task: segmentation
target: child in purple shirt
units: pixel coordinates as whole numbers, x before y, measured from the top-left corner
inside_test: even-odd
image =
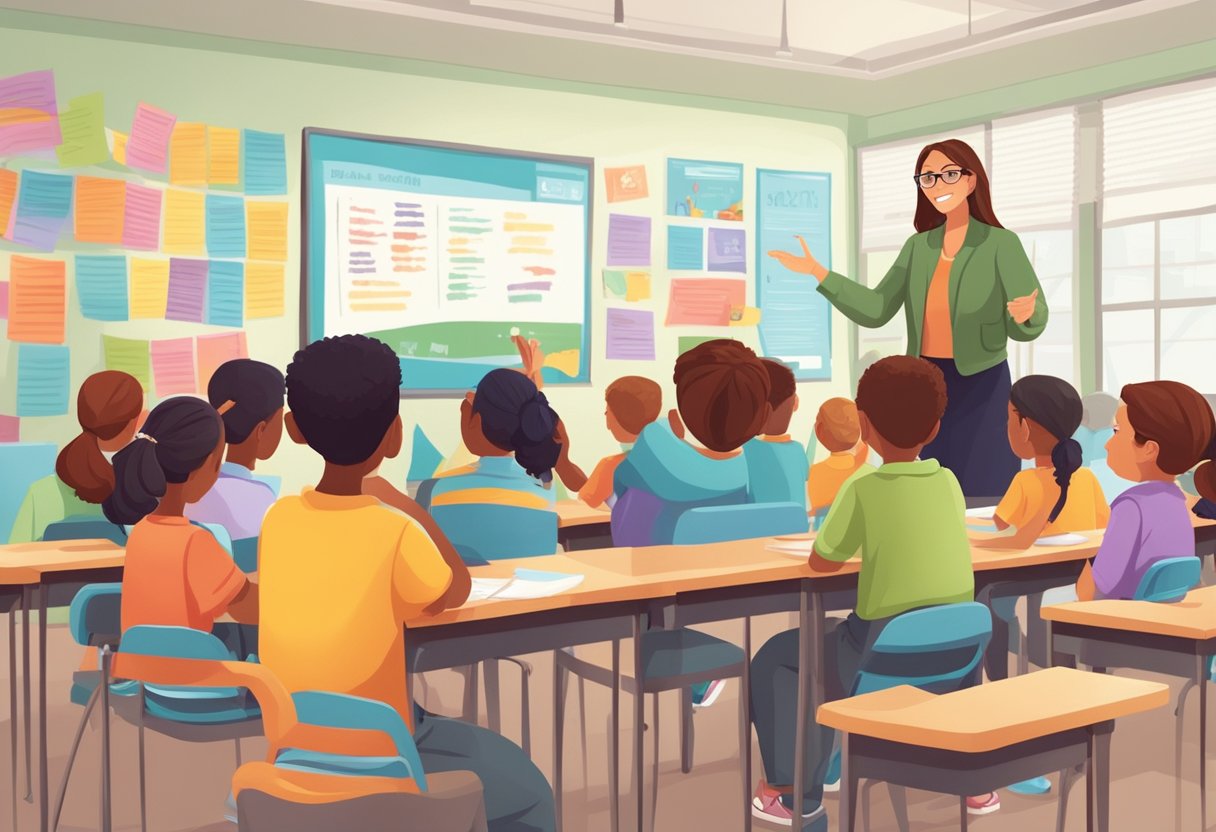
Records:
[[[1082,601],[1094,598],[1130,599],[1151,565],[1159,560],[1196,555],[1194,532],[1184,493],[1176,483],[1175,478],[1211,456],[1216,419],[1205,399],[1189,386],[1169,380],[1126,385],[1121,394],[1123,404],[1117,412],[1115,434],[1106,445],[1109,467],[1119,476],[1139,483],[1113,500],[1106,532],[1091,569],[1087,567],[1077,584],[1077,595]],[[1216,499],[1216,464],[1205,462],[1195,473],[1195,483],[1201,497]]]

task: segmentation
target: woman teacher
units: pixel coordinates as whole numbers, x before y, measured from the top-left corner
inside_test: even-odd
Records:
[[[1049,314],[1040,284],[1016,234],[1002,227],[992,209],[988,178],[976,153],[963,141],[949,140],[930,144],[920,152],[913,177],[918,192],[913,234],[904,244],[893,266],[877,286],[870,289],[820,265],[801,238],[802,256],[776,251],[769,254],[791,271],[813,275],[819,282],[818,291],[851,320],[867,328],[885,325],[902,305],[907,325],[909,355],[917,355],[937,365],[945,376],[948,400],[938,436],[922,453],[922,458],[934,458],[955,473],[967,498],[1001,498],[1020,466],[1006,437],[1011,376],[1007,360],[1008,340],[1031,342],[1044,331]]]

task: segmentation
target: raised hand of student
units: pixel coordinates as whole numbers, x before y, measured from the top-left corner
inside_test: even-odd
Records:
[[[1030,295],[1019,297],[1007,303],[1007,309],[1015,323],[1022,324],[1026,323],[1034,313],[1039,290],[1035,289]]]
[[[523,366],[522,373],[535,384],[538,389],[542,389],[543,383],[542,374],[545,356],[539,341],[535,339],[526,339],[521,335],[512,335],[512,341],[518,350]]]
[[[828,269],[821,264],[811,253],[809,247],[802,236],[795,236],[803,251],[801,255],[778,250],[772,250],[768,252],[769,256],[777,260],[784,267],[796,273],[812,275],[821,283],[828,274]]]
[[[584,471],[570,459],[570,440],[564,423],[559,419],[557,423],[554,435],[554,441],[560,445],[559,458],[554,469],[561,481],[569,491],[577,493],[582,490],[588,478]]]

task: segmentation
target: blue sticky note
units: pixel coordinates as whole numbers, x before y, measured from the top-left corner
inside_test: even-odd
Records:
[[[248,129],[244,129],[242,145],[245,193],[255,195],[279,195],[287,193],[285,146],[284,134],[278,133],[269,133]]]
[[[669,225],[668,229],[667,250],[667,268],[677,270],[700,270],[704,268],[704,255],[703,228]]]
[[[66,345],[18,344],[17,401],[17,415],[21,417],[63,415],[68,413],[70,386],[70,350]]]
[[[43,251],[53,251],[70,214],[74,182],[74,176],[49,174],[33,170],[22,170],[11,239],[15,242]]]
[[[246,234],[244,201],[242,197],[207,194],[205,205],[207,253],[212,257],[233,258],[244,258],[246,254]]]
[[[75,262],[76,290],[82,313],[85,318],[102,321],[125,321],[129,319],[127,257],[120,255],[76,255]]]
[[[243,326],[244,296],[244,264],[239,262],[219,261],[211,260],[208,265],[209,276],[207,294],[207,311],[206,322],[215,325],[238,327]]]

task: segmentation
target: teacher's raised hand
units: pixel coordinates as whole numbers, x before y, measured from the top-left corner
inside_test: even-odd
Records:
[[[812,275],[821,283],[828,274],[828,269],[821,264],[813,257],[805,240],[800,236],[795,236],[802,249],[802,255],[776,250],[768,251],[769,256],[775,259],[786,268],[796,273]]]
[[[1036,301],[1039,290],[1035,289],[1030,295],[1019,297],[1007,303],[1007,309],[1014,321],[1018,324],[1023,324],[1027,322],[1035,311]]]

